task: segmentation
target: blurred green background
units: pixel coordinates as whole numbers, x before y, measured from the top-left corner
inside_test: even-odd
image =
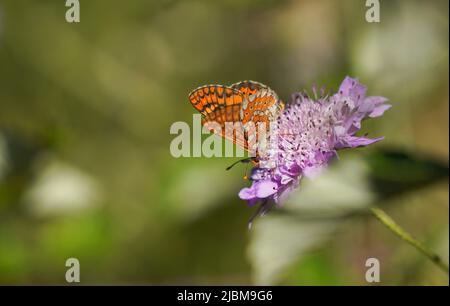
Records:
[[[381,0],[381,23],[366,23],[364,1],[189,0],[185,1],[131,1],[81,0],[81,23],[65,22],[65,1],[1,0],[0,5],[0,284],[65,284],[66,258],[73,257],[80,259],[82,284],[221,284],[365,285],[366,258],[377,257],[381,264],[381,284],[448,285],[448,276],[365,212],[370,205],[378,204],[405,228],[448,261],[449,226],[448,195],[449,96],[448,1]],[[197,86],[213,83],[228,84],[249,78],[269,85],[287,102],[293,92],[318,84],[336,90],[345,75],[357,77],[368,86],[368,94],[387,96],[393,106],[382,118],[365,122],[362,130],[372,136],[385,136],[385,140],[371,147],[342,152],[340,161],[316,181],[306,181],[285,207],[257,220],[252,230],[247,230],[247,220],[253,212],[236,194],[247,182],[242,180],[243,166],[224,171],[234,158],[173,158],[169,151],[171,124],[176,121],[191,122],[194,110],[187,100],[188,93]]]

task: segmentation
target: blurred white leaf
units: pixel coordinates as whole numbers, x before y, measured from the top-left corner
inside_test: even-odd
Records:
[[[251,233],[251,239],[248,251],[248,256],[252,267],[254,280],[258,284],[273,284],[281,280],[285,272],[312,248],[327,240],[343,221],[346,215],[363,209],[373,202],[374,196],[370,190],[367,178],[367,169],[361,160],[348,160],[339,162],[334,166],[322,173],[319,177],[312,181],[303,180],[298,190],[294,192],[281,213],[274,211],[256,221]]]
[[[76,211],[82,210],[98,203],[100,198],[100,191],[97,182],[87,174],[76,168],[70,165],[60,161],[50,161],[40,170],[37,178],[28,191],[24,194],[24,201],[32,213],[38,216],[43,216],[67,214]]]
[[[286,210],[311,210],[314,212],[323,211],[328,213],[333,212],[341,213],[363,208],[372,202],[374,195],[370,190],[370,186],[367,178],[369,169],[363,160],[359,159],[346,159],[337,162],[329,168],[324,171],[320,176],[312,180],[307,178],[303,179],[299,188],[292,195],[288,200],[285,206]]]
[[[399,10],[388,13],[382,18],[382,22],[376,25],[366,23],[362,28],[357,27],[350,29],[355,38],[351,43],[352,63],[356,73],[361,79],[371,79],[372,89],[375,84],[379,85],[384,92],[388,90],[400,96],[404,99],[413,95],[422,93],[436,84],[436,71],[445,72],[444,68],[448,66],[448,43],[445,38],[448,34],[448,13],[439,10],[439,6],[432,6],[425,2],[415,2],[405,1],[397,3]],[[420,102],[428,103],[426,100]]]

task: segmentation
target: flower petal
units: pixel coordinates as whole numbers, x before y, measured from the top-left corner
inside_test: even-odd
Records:
[[[340,94],[348,96],[350,92],[351,89],[357,81],[357,79],[352,78],[348,76],[346,76],[339,88],[339,92]]]
[[[256,196],[259,198],[266,198],[272,195],[277,192],[278,188],[278,184],[272,181],[262,181],[255,184],[255,188]]]
[[[360,99],[365,97],[366,89],[366,87],[358,82],[358,80],[347,76],[341,84],[339,90],[339,94],[351,97],[354,101],[357,104]]]
[[[375,107],[371,113],[370,112],[369,117],[373,118],[381,116],[385,111],[391,107],[391,105],[387,104],[382,104],[382,105]]]
[[[388,101],[388,99],[384,97],[380,96],[368,96],[370,97],[366,97],[360,107],[360,111],[364,111],[367,112],[374,108],[375,107],[380,105]]]
[[[299,165],[296,163],[294,163],[290,165],[281,165],[283,166],[279,167],[279,170],[282,175],[286,175],[291,177],[295,177],[299,175],[301,173],[301,169]]]
[[[239,197],[244,200],[249,200],[256,199],[256,194],[255,189],[253,184],[250,188],[243,188],[239,193]]]
[[[381,140],[385,138],[383,137],[372,139],[364,137],[348,136],[345,139],[346,146],[343,147],[345,147],[356,148],[354,147],[366,146],[372,144]]]

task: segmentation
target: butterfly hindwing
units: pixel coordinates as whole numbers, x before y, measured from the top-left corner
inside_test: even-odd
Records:
[[[269,87],[261,83],[253,81],[243,81],[231,85],[231,87],[240,91],[244,96],[244,101],[242,105],[241,119],[245,125],[246,122],[253,121],[258,122],[259,119],[271,121],[276,120],[280,112],[284,107],[283,102],[280,101],[276,93]]]
[[[241,121],[246,129],[247,141],[252,150],[257,149],[253,146],[258,142],[269,137],[267,133],[261,136],[261,132],[268,132],[270,128],[270,123],[276,120],[281,112],[284,108],[283,102],[279,100],[278,95],[269,87],[261,83],[253,81],[241,81],[230,86],[236,89],[243,93],[245,98],[240,113]],[[253,125],[248,125],[249,122],[254,123]]]

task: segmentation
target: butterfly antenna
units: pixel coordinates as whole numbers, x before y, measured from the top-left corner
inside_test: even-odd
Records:
[[[247,163],[253,159],[251,158],[244,158],[246,159],[242,159],[235,162],[226,168],[227,172],[229,170],[237,164],[240,163]]]

